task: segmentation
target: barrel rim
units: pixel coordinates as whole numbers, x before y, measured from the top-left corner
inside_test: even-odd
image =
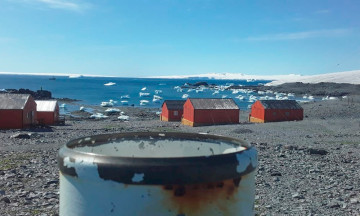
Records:
[[[257,154],[255,149],[249,144],[241,139],[217,135],[198,133],[170,132],[128,132],[124,133],[105,134],[90,136],[74,139],[66,143],[60,150],[58,156],[58,164],[60,171],[64,174],[75,177],[82,178],[77,171],[75,166],[66,164],[65,158],[73,162],[77,160],[86,161],[90,161],[97,166],[97,171],[101,179],[114,181],[127,184],[147,184],[161,185],[168,184],[192,184],[207,182],[213,182],[238,178],[255,170],[257,165],[253,165],[252,160],[257,160]],[[97,145],[108,143],[110,139],[128,138],[135,136],[142,137],[167,138],[165,137],[188,139],[200,138],[205,139],[219,140],[247,148],[246,149],[230,153],[207,156],[175,157],[133,157],[111,156],[83,152],[74,150],[72,147],[83,145],[93,145],[91,138],[103,139]],[[142,181],[138,182],[132,178],[137,174],[141,174],[145,176]],[[247,163],[244,170],[239,171],[237,168],[242,160]],[[247,152],[255,151],[255,158],[250,158]],[[90,166],[86,162],[77,166]]]

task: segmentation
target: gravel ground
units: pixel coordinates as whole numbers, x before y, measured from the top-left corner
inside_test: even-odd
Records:
[[[25,130],[0,130],[0,215],[58,215],[59,210],[59,185],[56,155],[60,147],[68,141],[77,137],[116,132],[145,131],[165,131],[202,132],[240,138],[252,144],[257,148],[259,155],[259,165],[256,177],[256,214],[261,215],[360,215],[360,208],[360,97],[350,97],[351,104],[346,100],[312,102],[303,105],[305,116],[304,121],[270,123],[262,124],[251,124],[246,122],[248,111],[241,111],[240,121],[244,123],[236,125],[209,126],[192,128],[175,123],[160,122],[153,109],[123,108],[132,119],[128,122],[119,122],[114,115],[105,120],[90,120],[86,118],[89,114],[77,113],[78,118],[69,118],[64,126],[55,126],[50,128]],[[31,134],[28,138],[9,138],[16,133]]]

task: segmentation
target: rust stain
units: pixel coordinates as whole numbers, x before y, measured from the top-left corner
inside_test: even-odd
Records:
[[[239,184],[242,178],[238,178],[219,182],[209,183],[193,185],[170,185],[162,186],[165,197],[163,203],[164,207],[176,210],[177,214],[184,215],[204,215],[210,208],[219,211],[219,215],[233,215],[231,210],[231,206],[237,203],[236,194],[240,193]]]

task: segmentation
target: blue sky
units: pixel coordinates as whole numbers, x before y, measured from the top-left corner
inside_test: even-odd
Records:
[[[297,74],[307,75],[360,69],[360,1],[336,0],[297,1],[283,0],[254,1],[170,0],[92,0],[0,0],[0,71],[38,73],[66,73],[108,75],[128,77],[141,77],[163,75],[184,75],[227,72],[260,75]]]

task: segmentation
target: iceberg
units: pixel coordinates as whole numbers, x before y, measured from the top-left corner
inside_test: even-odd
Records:
[[[148,88],[144,87],[140,90],[142,91],[146,91],[146,89]]]
[[[120,110],[116,108],[109,108],[104,111],[107,113],[115,113],[120,112]]]
[[[64,103],[59,106],[61,108],[65,108],[67,105]]]
[[[182,97],[184,99],[188,98],[190,96],[187,94],[183,94]]]
[[[110,102],[101,102],[100,106],[103,107],[112,107],[114,104]]]
[[[124,95],[120,97],[123,99],[130,99],[130,96],[128,95]]]
[[[158,94],[162,93],[162,90],[155,90],[155,94]]]
[[[143,106],[148,104],[150,102],[147,100],[140,100],[140,105],[144,105]]]
[[[124,105],[128,105],[128,101],[124,100],[120,102],[122,103],[120,104]]]
[[[113,82],[112,82],[110,82],[103,85],[108,86],[112,86],[117,84]]]
[[[81,111],[85,111],[86,108],[82,106],[81,106],[79,110]]]
[[[150,97],[150,93],[146,93],[140,92],[139,95],[141,97]]]
[[[129,121],[130,117],[129,119],[129,116],[125,115],[122,115],[117,118],[120,120],[125,121]]]
[[[156,115],[160,116],[162,112],[160,111],[158,111],[157,110]]]
[[[97,119],[104,119],[109,117],[101,113],[97,113],[92,115],[91,114],[90,118]]]
[[[84,76],[82,75],[70,75],[69,78],[82,78]]]

